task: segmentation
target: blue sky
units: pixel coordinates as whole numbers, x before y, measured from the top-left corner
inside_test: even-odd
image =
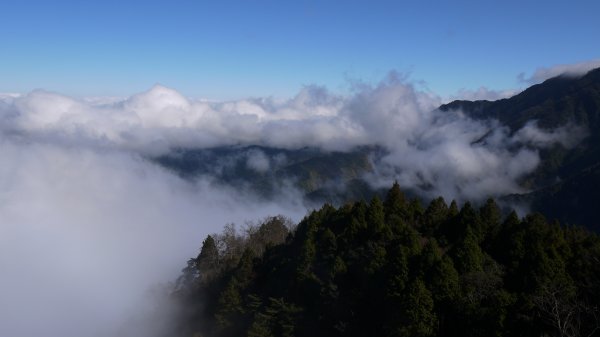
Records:
[[[600,58],[599,1],[377,1],[284,0],[208,1],[195,0],[147,1],[34,1],[3,1],[0,19],[0,92],[25,92],[40,88],[77,96],[128,95],[145,90],[157,83],[177,89],[188,96],[218,99],[241,98],[251,96],[292,96],[305,84],[323,85],[336,92],[347,92],[354,81],[377,82],[391,70],[410,74],[410,79],[441,96],[449,96],[461,89],[474,90],[482,86],[495,90],[512,89],[526,86],[516,78],[521,73],[530,74],[538,68]]]

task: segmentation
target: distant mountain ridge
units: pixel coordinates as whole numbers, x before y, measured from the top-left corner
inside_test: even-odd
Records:
[[[496,119],[508,127],[514,132],[535,119],[539,128],[550,130],[570,123],[578,126],[587,133],[581,142],[571,149],[558,146],[540,151],[541,162],[538,168],[528,179],[532,192],[522,195],[507,196],[506,200],[516,200],[530,203],[532,210],[541,212],[550,218],[555,218],[564,223],[581,224],[600,232],[600,224],[595,215],[596,205],[600,199],[600,67],[580,77],[562,76],[549,79],[540,84],[535,85],[510,98],[494,101],[456,101],[443,105],[439,109],[443,111],[459,110],[472,118],[481,119]]]
[[[194,178],[205,176],[238,188],[246,188],[265,198],[272,198],[283,188],[292,186],[302,191],[307,199],[315,201],[341,202],[352,199],[364,199],[373,195],[373,190],[361,179],[364,174],[373,170],[370,157],[381,150],[376,147],[359,147],[350,152],[324,151],[315,148],[283,149],[253,145],[251,146],[227,146],[204,149],[182,149],[153,159],[160,164],[177,172],[183,177]],[[263,168],[252,165],[257,161],[262,162]]]
[[[561,76],[552,78],[535,85],[512,97],[495,101],[471,101],[457,100],[439,107],[441,111],[460,110],[472,118],[483,119],[495,118],[503,124],[510,127],[512,131],[518,130],[531,120],[537,120],[540,127],[547,129],[555,128],[570,122],[588,126],[592,130],[599,130],[600,124],[600,67],[581,77]]]

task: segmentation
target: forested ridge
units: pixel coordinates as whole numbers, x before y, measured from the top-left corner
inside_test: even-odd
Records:
[[[514,132],[528,123],[534,122],[544,129],[552,129],[570,124],[579,126],[585,136],[577,145],[570,149],[559,145],[540,150],[540,164],[536,170],[520,183],[531,191],[520,195],[505,196],[504,198],[518,202],[525,202],[534,210],[565,223],[582,225],[596,232],[600,232],[600,225],[596,219],[596,202],[600,197],[600,67],[582,76],[557,76],[535,85],[512,97],[496,101],[455,101],[441,106],[440,110],[445,111],[458,110],[475,119],[496,119],[508,127]]]
[[[262,224],[247,227],[243,235],[231,224],[222,233],[209,236],[203,241],[199,255],[189,260],[171,295],[180,307],[176,334],[182,336],[525,336],[600,336],[600,237],[584,229],[549,223],[541,214],[531,214],[519,219],[515,211],[505,216],[491,198],[479,208],[467,203],[461,206],[438,197],[424,208],[418,200],[408,200],[395,183],[385,197],[351,203],[336,208],[328,204],[308,215],[296,226],[282,216],[267,218]]]

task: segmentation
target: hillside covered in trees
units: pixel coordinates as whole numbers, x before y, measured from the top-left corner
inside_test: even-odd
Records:
[[[206,237],[197,257],[189,260],[172,295],[180,307],[176,335],[187,336],[521,336],[600,336],[600,237],[581,228],[562,227],[557,223],[549,223],[538,213],[519,218],[514,211],[505,217],[492,199],[477,208],[467,202],[461,207],[454,202],[449,205],[440,197],[424,207],[416,200],[408,200],[396,183],[383,199],[375,197],[368,202],[360,201],[336,208],[328,204],[308,215],[296,226],[282,216],[267,218],[262,224],[248,227],[245,234],[238,234],[234,225],[228,225],[222,233]]]

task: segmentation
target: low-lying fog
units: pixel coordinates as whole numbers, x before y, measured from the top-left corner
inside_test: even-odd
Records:
[[[216,185],[207,177],[191,181],[182,179],[145,158],[167,153],[173,148],[203,148],[225,145],[258,145],[282,148],[316,147],[325,150],[345,151],[361,145],[379,145],[389,152],[366,179],[376,186],[389,185],[394,180],[429,197],[441,195],[449,199],[474,199],[523,191],[516,181],[535,169],[539,163],[538,149],[558,142],[570,147],[578,140],[571,125],[555,130],[541,130],[532,122],[514,134],[495,121],[474,121],[458,111],[443,113],[434,109],[441,103],[438,97],[418,90],[399,76],[392,74],[376,86],[362,85],[350,96],[335,95],[320,87],[307,87],[289,100],[258,98],[227,102],[211,102],[187,99],[174,90],[159,86],[125,99],[77,99],[45,91],[0,96],[0,280],[0,336],[20,337],[39,336],[61,337],[116,336],[141,313],[158,302],[145,302],[152,288],[176,278],[188,258],[196,255],[204,237],[231,222],[239,223],[282,213],[298,222],[308,211],[299,194],[290,188],[283,191],[272,201],[259,200],[248,192]],[[265,158],[261,157],[249,164],[265,169]],[[150,331],[140,331],[139,336],[151,336]]]

